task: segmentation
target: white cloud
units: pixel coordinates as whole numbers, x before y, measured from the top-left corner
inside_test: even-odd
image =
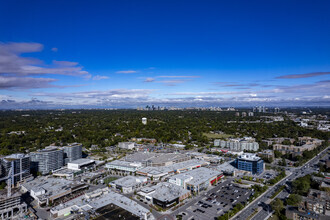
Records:
[[[51,83],[57,81],[57,80],[49,78],[39,78],[25,77],[5,76],[1,76],[0,74],[0,89],[28,89],[41,88],[58,87],[49,83]]]
[[[122,71],[118,71],[115,73],[120,74],[128,74],[137,73],[137,71],[133,70],[124,70]]]
[[[53,64],[57,65],[58,66],[65,66],[69,67],[72,66],[76,66],[80,63],[76,62],[64,61],[59,61],[53,60]]]
[[[35,58],[27,57],[22,57],[21,54],[26,53],[30,53],[39,52],[43,50],[43,45],[38,43],[0,43],[0,74],[4,74],[18,76],[38,75],[51,74],[66,75],[75,76],[79,76],[83,77],[89,74],[87,71],[84,71],[82,66],[79,66],[77,62],[63,61],[53,61],[53,65],[47,65],[41,60]]]
[[[43,50],[43,45],[38,43],[0,43],[0,89],[27,89],[40,88],[55,87],[62,88],[65,86],[58,86],[50,84],[58,80],[47,78],[43,78],[42,76],[47,74],[56,75],[65,75],[81,77],[85,79],[91,79],[91,74],[86,71],[84,71],[82,66],[80,66],[78,62],[52,60],[54,61],[50,64],[45,64],[42,60],[34,58],[23,56],[20,54],[29,53],[35,53]]]
[[[51,48],[51,51],[56,52],[58,51],[58,48],[54,47],[55,48]]]
[[[180,76],[176,75],[178,76],[156,76],[152,78],[150,77],[146,78],[143,82],[147,82],[162,83],[166,85],[167,86],[176,86],[178,84],[183,83],[189,81],[193,78],[198,78],[201,76]],[[165,79],[169,79],[167,80],[155,80],[160,78]]]
[[[110,79],[108,78],[110,77],[106,76],[97,75],[92,78],[93,80],[97,80]]]
[[[178,76],[158,76],[158,78],[200,78],[200,76],[186,76],[182,75],[180,76],[176,75]]]
[[[155,80],[155,78],[153,78],[149,77],[145,79],[144,82],[154,82]]]

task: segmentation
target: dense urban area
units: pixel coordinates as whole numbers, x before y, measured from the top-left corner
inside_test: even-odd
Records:
[[[330,108],[283,108],[259,106],[252,108],[168,108],[151,105],[135,109],[47,110],[9,110],[0,112],[0,153],[1,157],[0,182],[0,219],[93,219],[97,220],[112,219],[206,220],[249,219],[253,220],[268,219],[273,220],[282,219],[313,220],[330,218],[330,152],[329,147],[330,123],[329,118]]]

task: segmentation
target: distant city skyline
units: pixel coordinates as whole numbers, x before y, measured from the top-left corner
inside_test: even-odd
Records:
[[[186,107],[232,106],[236,107],[261,106],[330,106],[330,2],[321,0],[311,1],[280,0],[260,1],[150,1],[86,1],[38,1],[2,1],[0,11],[0,109],[41,108],[134,108],[148,105]]]

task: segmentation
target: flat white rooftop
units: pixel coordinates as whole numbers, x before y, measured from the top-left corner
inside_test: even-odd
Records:
[[[251,161],[257,161],[261,159],[261,158],[256,155],[257,154],[249,153],[245,153],[238,157],[238,159],[239,159]]]
[[[113,181],[111,183],[124,187],[133,187],[137,185],[148,181],[147,177],[130,176],[127,176]]]
[[[80,159],[75,160],[67,163],[69,164],[73,164],[84,165],[92,163],[96,162],[95,161],[91,159],[82,158]]]
[[[62,204],[52,208],[51,211],[52,213],[56,213],[56,212],[66,208],[71,207],[71,210],[88,210],[93,209],[95,210],[110,204],[114,204],[132,213],[137,216],[144,218],[145,214],[150,214],[149,210],[140,205],[136,202],[118,193],[114,192],[107,188],[98,189],[90,193],[86,196],[87,194],[78,197],[74,199]]]
[[[216,170],[212,170],[207,168],[202,167],[200,168],[189,171],[185,173],[175,175],[170,178],[173,179],[180,179],[185,180],[190,179],[187,183],[191,185],[193,185],[197,186],[204,183],[208,181],[212,178],[216,178],[217,176],[222,174],[222,172]]]

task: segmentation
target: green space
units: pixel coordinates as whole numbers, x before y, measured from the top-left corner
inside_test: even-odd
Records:
[[[233,137],[233,135],[225,134],[209,133],[203,133],[203,136],[204,134],[207,138],[212,139],[224,139]]]
[[[268,181],[270,182],[267,182],[271,185],[273,185],[280,181],[281,180],[286,177],[285,171],[283,169],[276,177]]]
[[[306,129],[298,126],[294,121],[288,120],[284,114],[285,120],[280,122],[268,123],[227,123],[227,121],[236,120],[235,112],[225,111],[221,112],[211,111],[185,110],[161,111],[142,111],[128,110],[62,110],[0,111],[0,155],[7,155],[13,153],[25,153],[41,149],[52,144],[60,146],[75,142],[82,143],[85,148],[89,149],[93,145],[98,145],[97,152],[106,152],[105,146],[113,146],[123,141],[127,141],[134,137],[137,138],[155,138],[158,143],[167,143],[180,141],[187,146],[195,146],[202,147],[209,146],[210,138],[220,138],[229,137],[231,134],[254,137],[260,145],[260,149],[268,149],[267,144],[261,140],[275,136],[280,137],[297,138],[303,136],[308,136],[324,140],[330,139],[329,132],[324,132],[313,129]],[[304,153],[303,157],[298,159],[298,163],[314,155],[319,149],[310,153]],[[145,116],[148,120],[148,124],[144,126],[140,120]],[[10,134],[13,131],[24,131],[24,133]],[[216,133],[216,131],[221,131],[225,134],[212,134],[212,132]],[[263,114],[256,116],[250,119],[255,120]],[[244,120],[250,120],[248,117]]]
[[[104,183],[107,185],[111,182],[119,178],[117,177],[109,177],[104,179]]]

